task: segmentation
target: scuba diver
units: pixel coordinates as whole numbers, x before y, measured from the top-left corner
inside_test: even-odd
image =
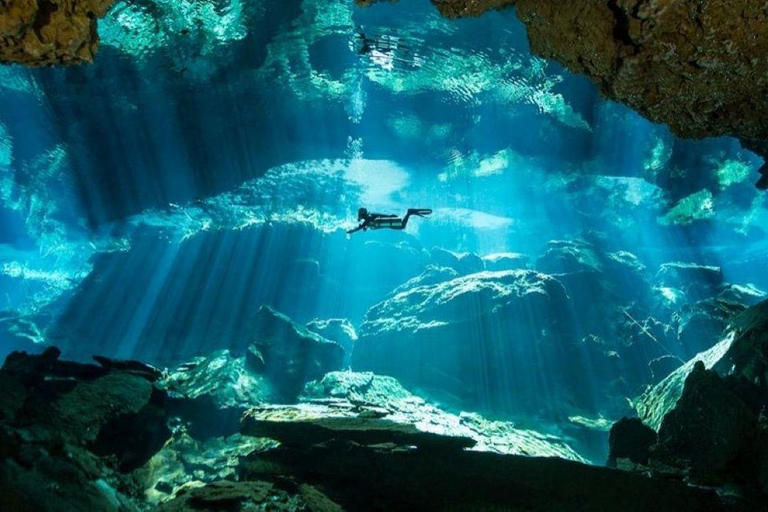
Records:
[[[400,219],[398,216],[389,214],[370,213],[365,207],[358,210],[358,221],[362,221],[359,226],[346,232],[349,234],[362,230],[374,229],[382,229],[405,230],[410,217],[414,215],[421,217],[426,217],[432,213],[432,209],[408,209],[404,218]]]

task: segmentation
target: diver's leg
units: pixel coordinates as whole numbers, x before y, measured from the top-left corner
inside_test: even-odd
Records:
[[[413,214],[413,210],[409,209],[404,217],[401,222],[401,226],[396,229],[405,229],[409,220],[410,216]]]

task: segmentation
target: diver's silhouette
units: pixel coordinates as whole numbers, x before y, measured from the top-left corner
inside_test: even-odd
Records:
[[[406,228],[409,218],[413,215],[425,217],[432,213],[432,209],[409,209],[406,214],[402,219],[395,215],[387,214],[371,213],[365,208],[358,209],[358,221],[362,221],[359,226],[346,232],[349,234],[362,230],[375,229],[385,229],[402,230]]]

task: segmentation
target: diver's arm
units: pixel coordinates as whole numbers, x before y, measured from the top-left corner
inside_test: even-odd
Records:
[[[361,230],[363,230],[367,229],[368,223],[367,221],[362,223],[359,226],[351,230],[349,230],[348,229],[347,234],[351,234]]]

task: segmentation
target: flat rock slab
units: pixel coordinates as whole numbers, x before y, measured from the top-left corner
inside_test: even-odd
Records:
[[[391,444],[441,450],[460,450],[473,447],[477,442],[469,437],[447,435],[428,431],[426,425],[422,427],[382,408],[356,405],[345,400],[327,400],[327,401],[307,403],[295,405],[268,405],[249,410],[242,419],[241,432],[246,435],[272,438],[288,446],[308,446],[323,443],[334,439],[350,441],[364,445]]]
[[[448,454],[426,450],[406,450],[331,442],[323,445],[297,448],[282,446],[277,449],[247,457],[241,463],[241,477],[273,479],[288,474],[302,482],[322,489],[330,499],[348,510],[400,510],[547,511],[613,511],[632,512],[750,510],[760,509],[722,503],[714,492],[688,487],[683,483],[651,478],[554,458],[537,458],[495,454],[465,450]]]

